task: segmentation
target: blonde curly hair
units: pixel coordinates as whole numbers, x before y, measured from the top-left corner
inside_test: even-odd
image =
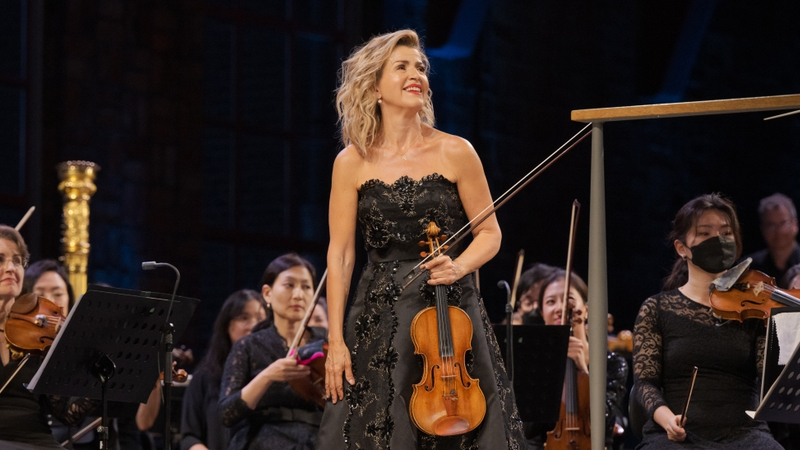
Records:
[[[426,77],[429,71],[429,64],[416,31],[408,29],[375,36],[361,46],[356,48],[347,60],[343,62],[339,74],[339,85],[336,91],[336,104],[339,120],[342,142],[345,147],[352,144],[365,159],[370,159],[373,147],[380,141],[382,130],[382,119],[380,109],[377,105],[375,91],[382,74],[383,66],[397,46],[405,46],[418,50],[424,63]],[[429,88],[425,104],[419,114],[423,122],[431,126],[435,124],[431,91]]]

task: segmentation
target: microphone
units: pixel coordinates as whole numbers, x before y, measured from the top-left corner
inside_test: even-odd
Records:
[[[164,353],[164,399],[165,417],[171,417],[171,399],[172,377],[172,358],[174,326],[170,322],[170,317],[176,293],[180,280],[180,272],[176,267],[168,263],[161,263],[153,261],[142,262],[142,270],[153,270],[160,267],[170,267],[176,274],[176,279],[172,295],[170,299],[164,326],[162,330],[163,335]],[[165,425],[164,438],[164,445],[166,450],[171,450],[171,433],[169,420],[167,420]]]

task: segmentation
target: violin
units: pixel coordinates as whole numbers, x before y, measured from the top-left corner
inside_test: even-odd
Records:
[[[416,354],[421,355],[423,360],[423,375],[421,381],[414,385],[409,405],[410,418],[416,427],[429,435],[448,436],[463,434],[476,428],[483,420],[486,410],[486,401],[477,379],[471,378],[466,369],[465,352],[471,350],[472,322],[462,309],[447,305],[445,285],[435,285],[436,306],[423,309],[413,319],[410,331]],[[419,243],[428,246],[430,253],[422,252],[421,257],[440,254],[442,248],[438,241],[445,236],[439,236],[440,229],[431,221],[426,231],[428,241]]]
[[[752,318],[767,320],[770,315],[771,309],[789,306],[800,306],[800,289],[785,290],[777,288],[775,279],[757,270],[748,270],[742,274],[730,288],[725,291],[717,289],[716,285],[712,284],[710,288],[710,303],[713,314],[720,318],[725,319],[741,321]]]
[[[553,429],[547,433],[547,440],[545,446],[548,450],[559,449],[579,450],[591,449],[589,379],[588,373],[576,367],[575,361],[568,356],[562,400],[558,421]],[[567,262],[564,281],[563,306],[562,316],[570,326],[570,336],[574,334],[575,327],[583,327],[583,317],[573,317],[573,302],[569,300],[570,281],[575,232],[580,205],[576,199],[573,204]]]
[[[305,399],[324,408],[326,403],[325,392],[325,368],[328,346],[327,342],[316,341],[299,348],[300,341],[307,329],[307,325],[312,315],[327,277],[327,268],[319,282],[315,294],[302,320],[297,333],[290,346],[286,357],[296,355],[298,365],[306,365],[311,369],[308,377],[290,380],[286,382],[299,394]]]
[[[40,356],[44,356],[52,344],[60,329],[66,319],[58,306],[48,299],[39,296],[34,293],[28,293],[16,299],[11,308],[5,326],[5,335],[12,359],[19,360],[26,354],[34,354]]]

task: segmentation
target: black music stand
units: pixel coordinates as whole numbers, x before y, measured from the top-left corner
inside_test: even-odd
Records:
[[[777,363],[778,358],[777,353],[779,349],[772,319],[769,319],[767,350],[765,356],[762,386],[762,399],[754,415],[754,419],[774,422],[796,424],[800,424],[800,344],[795,348],[787,364],[781,368]],[[800,308],[794,307],[779,308],[771,310],[772,318],[777,314],[800,312]],[[771,386],[765,396],[763,392],[765,386]],[[779,376],[773,376],[780,370]]]
[[[37,372],[27,386],[33,393],[99,399],[103,402],[103,424],[106,425],[106,401],[146,403],[150,393],[161,371],[159,353],[163,348],[162,338],[170,298],[168,294],[120,289],[90,285],[88,290],[73,307]],[[199,300],[176,296],[170,316],[176,339],[184,332]]]
[[[570,326],[522,325],[514,325],[513,330],[513,339],[514,365],[513,384],[518,409],[523,422],[536,423],[554,423],[558,421],[562,396],[570,331]],[[505,359],[506,337],[506,325],[493,325],[501,352]]]

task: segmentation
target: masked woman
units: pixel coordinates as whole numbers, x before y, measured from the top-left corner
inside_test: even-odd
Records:
[[[642,305],[635,324],[633,361],[636,399],[643,405],[649,419],[643,429],[642,449],[782,449],[771,436],[765,423],[751,419],[744,411],[757,409],[759,399],[758,378],[761,371],[765,340],[765,329],[763,320],[727,321],[715,319],[710,310],[709,287],[712,281],[732,266],[742,249],[739,222],[733,205],[717,193],[698,197],[685,204],[677,213],[669,239],[678,257],[661,293],[646,300]],[[699,368],[686,420],[681,415],[689,390],[694,366]]]

